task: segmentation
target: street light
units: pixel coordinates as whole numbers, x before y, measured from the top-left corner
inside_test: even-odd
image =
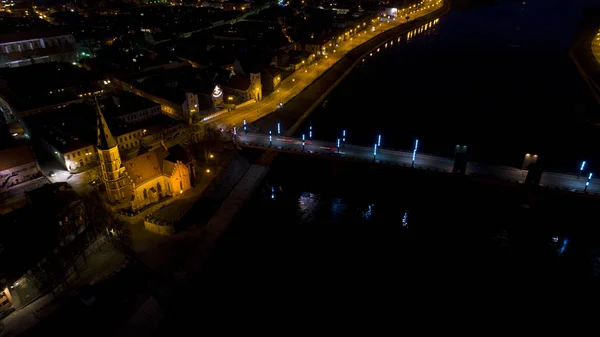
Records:
[[[593,174],[590,172],[584,188],[584,192],[587,192],[587,189],[589,185]]]
[[[302,134],[302,149],[304,152],[305,148],[305,134]]]
[[[578,173],[578,178],[579,178],[586,164],[586,161],[583,161],[580,167],[580,169]]]
[[[415,160],[416,158],[416,154],[418,147],[418,141],[419,143],[418,139],[416,139],[412,157],[412,167],[414,167]]]
[[[277,125],[277,132],[279,136],[281,134],[280,130],[281,132],[280,127],[280,122],[278,122]]]
[[[345,143],[346,141],[346,130],[343,130],[342,135],[343,139],[342,137],[342,142]]]
[[[380,133],[378,136],[378,142],[377,140],[378,147],[381,147],[381,142],[382,136]]]
[[[309,126],[309,139],[312,139],[312,126]]]
[[[247,131],[247,123],[245,118],[243,121],[243,127],[244,131]]]
[[[235,136],[237,136],[237,130],[236,126],[233,127],[234,135]]]
[[[269,136],[270,146],[272,146],[272,133],[270,129],[269,131]]]
[[[377,151],[378,147],[376,143],[374,145],[373,157],[374,155],[374,162],[376,159]]]
[[[340,151],[340,138],[337,138],[337,152],[339,155]]]

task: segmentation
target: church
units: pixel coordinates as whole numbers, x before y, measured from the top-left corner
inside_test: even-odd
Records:
[[[185,152],[179,145],[168,148],[164,145],[158,148],[139,155],[129,160],[122,162],[120,157],[118,143],[111,133],[103,115],[100,107],[97,103],[97,148],[101,170],[102,179],[106,189],[108,200],[118,208],[129,208],[133,211],[139,210],[146,206],[160,201],[165,198],[177,196],[191,187],[191,173],[193,169]]]

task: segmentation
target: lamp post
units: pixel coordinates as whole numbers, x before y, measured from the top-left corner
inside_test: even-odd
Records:
[[[237,127],[235,126],[233,127],[234,137],[238,136],[237,135]]]
[[[582,171],[583,171],[586,164],[586,161],[583,161],[580,167],[580,169],[578,173],[578,180],[581,175]]]
[[[312,139],[312,126],[309,126],[309,139]]]
[[[340,151],[340,138],[338,138],[337,141],[337,152],[339,155]]]
[[[584,189],[584,192],[587,192],[587,189],[590,184],[591,179],[593,174],[590,172],[587,179]]]
[[[305,134],[302,134],[302,151],[306,150],[305,149]]]
[[[272,133],[270,129],[269,131],[269,138],[270,146],[272,146]]]
[[[381,142],[382,136],[380,133],[378,136],[378,142],[377,140],[378,147],[381,147]]]
[[[415,144],[414,151],[413,149],[412,162],[411,167],[414,167],[415,160],[416,158],[416,154],[418,147],[418,141],[419,143],[418,139],[416,139]]]
[[[376,159],[377,151],[378,147],[376,142],[374,145],[373,157],[374,155],[374,162]]]
[[[281,135],[280,122],[278,122],[277,125],[277,132],[279,136]]]
[[[343,130],[342,133],[342,142],[345,143],[346,141],[346,130]]]
[[[247,133],[247,126],[246,119],[244,119],[243,122],[243,128],[246,133]]]

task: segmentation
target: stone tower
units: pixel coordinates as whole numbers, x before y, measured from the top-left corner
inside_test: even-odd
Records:
[[[257,101],[261,100],[263,95],[262,94],[261,75],[260,72],[254,73],[250,72],[250,81],[251,85],[252,95]]]
[[[107,194],[109,201],[116,203],[124,199],[128,190],[128,180],[125,174],[125,169],[121,162],[117,141],[112,135],[105,120],[100,107],[96,100],[97,116],[97,148],[101,169],[102,179],[106,188]]]

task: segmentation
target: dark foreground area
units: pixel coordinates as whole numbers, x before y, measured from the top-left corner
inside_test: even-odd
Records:
[[[541,190],[532,192],[517,186],[496,184],[430,172],[357,164],[334,165],[330,162],[290,156],[279,156],[262,190],[257,193],[221,240],[211,260],[186,286],[178,289],[177,301],[166,308],[166,318],[158,334],[194,335],[198,329],[222,329],[230,326],[227,322],[251,320],[261,326],[268,326],[271,321],[308,315],[358,315],[364,317],[386,315],[429,303],[449,315],[459,315],[451,308],[466,301],[483,300],[496,312],[522,308],[555,309],[560,301],[581,299],[588,302],[597,295],[594,264],[599,254],[598,216],[592,211],[599,200]]]

